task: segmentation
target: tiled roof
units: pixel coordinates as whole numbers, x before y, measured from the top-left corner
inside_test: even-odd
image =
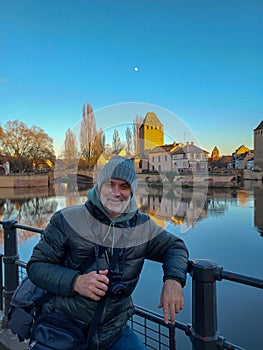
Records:
[[[208,154],[210,153],[193,144],[188,144],[190,145],[186,145],[182,147],[177,148],[173,153],[174,154],[191,153],[201,153],[203,152]]]
[[[161,146],[157,146],[150,151],[150,153],[168,152],[170,152],[178,145],[175,143],[171,144],[166,144]]]
[[[157,126],[163,126],[163,125],[159,120],[157,116],[154,112],[148,112],[145,117],[143,123],[143,124]]]

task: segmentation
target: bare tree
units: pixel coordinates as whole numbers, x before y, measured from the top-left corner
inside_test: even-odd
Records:
[[[118,130],[116,129],[115,129],[113,134],[113,138],[112,145],[113,152],[117,152],[116,153],[120,151],[122,147],[122,145]]]
[[[130,128],[131,127],[127,127],[125,132],[126,138],[126,145],[128,154],[131,155],[133,150],[132,148],[134,147],[132,147],[133,141],[133,137],[132,132]]]
[[[80,144],[81,152],[83,159],[88,160],[88,164],[90,168],[90,164],[91,158],[93,158],[95,154],[95,137],[97,133],[96,127],[96,123],[94,115],[93,110],[90,104],[88,104],[83,106],[82,113],[82,118],[80,134]]]
[[[66,133],[64,144],[64,158],[67,160],[71,161],[76,159],[77,155],[77,143],[75,134],[73,133],[71,129],[68,129]]]
[[[139,154],[140,150],[140,137],[139,132],[140,126],[141,126],[143,122],[143,118],[137,115],[135,118],[133,125],[133,133],[134,149],[134,153],[135,155]]]
[[[94,161],[96,161],[100,155],[104,152],[105,146],[105,135],[102,129],[101,128],[95,136],[94,145]]]

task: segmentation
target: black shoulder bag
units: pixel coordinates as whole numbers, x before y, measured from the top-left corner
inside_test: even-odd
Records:
[[[9,314],[8,312],[9,327],[12,332],[17,335],[20,341],[30,338],[28,350],[54,350],[58,349],[69,350],[81,350],[87,349],[88,340],[90,340],[93,335],[84,323],[78,320],[68,317],[63,313],[58,311],[46,314],[39,313],[42,305],[55,295],[45,291],[35,285],[26,277],[17,288],[11,300]],[[104,246],[95,248],[95,255],[84,261],[79,268],[83,274],[105,250]],[[96,312],[104,302],[102,298],[97,307]],[[97,318],[95,317],[95,322]]]

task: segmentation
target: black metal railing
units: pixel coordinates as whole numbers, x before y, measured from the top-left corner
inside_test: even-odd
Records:
[[[182,330],[191,341],[193,350],[218,350],[222,349],[245,350],[241,347],[230,343],[224,337],[220,335],[217,326],[217,313],[216,282],[224,279],[229,281],[263,289],[263,280],[223,270],[223,268],[218,266],[215,262],[207,259],[198,259],[189,261],[188,268],[188,272],[192,278],[192,324],[184,324],[177,321],[173,324],[165,324],[162,316],[158,314],[138,306],[135,307],[135,313],[131,318],[129,322],[134,331],[137,332],[149,349],[160,350],[164,349],[175,350],[176,345],[175,328]],[[5,312],[2,321],[2,328],[8,328],[8,323],[7,314],[10,304],[11,297],[22,278],[25,274],[26,262],[20,260],[18,254],[17,233],[17,229],[25,230],[41,234],[43,229],[18,224],[15,220],[9,220],[5,221],[0,221],[4,231],[4,255],[0,255],[0,284],[0,308]]]

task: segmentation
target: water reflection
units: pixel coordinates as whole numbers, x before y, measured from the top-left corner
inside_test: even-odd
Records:
[[[178,188],[155,188],[144,186],[139,186],[136,195],[136,200],[140,209],[141,210],[148,213],[158,224],[164,227],[168,224],[185,226],[186,229],[193,227],[197,221],[203,220],[209,216],[219,216],[224,214],[231,205],[241,206],[245,206],[254,194],[254,225],[263,237],[263,218],[262,214],[263,200],[263,191],[262,186],[240,190],[209,189],[208,193],[204,195],[202,192],[194,191],[190,188],[186,189]],[[44,227],[47,223],[54,212],[62,207],[80,204],[85,202],[87,197],[87,188],[77,188],[68,184],[56,184],[53,189],[43,188],[38,188],[37,191],[32,189],[1,189],[0,194],[0,219],[3,220],[12,218],[23,224],[38,227]],[[23,240],[27,237],[21,237]]]
[[[263,192],[262,188],[255,188],[254,191],[254,224],[257,229],[260,233],[263,238]]]

